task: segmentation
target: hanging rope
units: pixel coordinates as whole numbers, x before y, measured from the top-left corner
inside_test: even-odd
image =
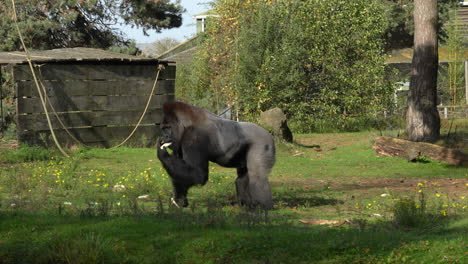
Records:
[[[42,77],[42,73],[40,69],[40,67],[43,65],[37,65],[39,74],[39,82],[47,102],[53,113],[61,126],[65,131],[73,140],[79,144],[81,144],[85,145],[85,144],[81,142],[67,129],[65,125],[61,119],[58,115],[54,107],[48,98],[46,87],[44,85],[41,80],[43,79]]]
[[[111,148],[115,148],[119,147],[128,141],[133,135],[139,126],[145,115],[147,111],[151,101],[153,95],[157,85],[157,83],[159,76],[160,71],[164,69],[165,68],[164,65],[160,64],[159,66],[158,64],[158,68],[154,84],[153,85],[151,92],[148,99],[144,110],[139,120],[133,130],[125,140],[119,144]]]
[[[55,144],[59,150],[65,157],[69,157],[69,156],[62,148],[56,137],[55,133],[53,129],[47,109],[44,97],[43,97],[34,69],[31,59],[30,54],[26,46],[18,24],[18,18],[17,20],[15,1],[11,0],[13,11],[13,17],[15,25],[17,31],[23,48],[26,54],[26,56],[32,75],[39,95],[43,109],[45,113],[48,125],[51,132],[52,137]]]

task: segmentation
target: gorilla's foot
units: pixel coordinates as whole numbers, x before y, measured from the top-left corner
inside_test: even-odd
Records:
[[[188,200],[186,198],[178,199],[177,200],[173,197],[171,197],[171,203],[178,208],[180,208],[187,207],[188,205]]]

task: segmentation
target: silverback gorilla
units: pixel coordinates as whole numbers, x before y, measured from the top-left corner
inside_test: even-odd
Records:
[[[184,207],[188,206],[187,195],[188,189],[195,185],[204,185],[208,179],[209,160],[225,167],[237,168],[236,190],[238,199],[241,204],[250,207],[260,207],[267,210],[273,208],[272,196],[268,179],[268,175],[275,162],[275,147],[273,137],[264,129],[252,123],[242,122],[237,122],[221,118],[206,110],[181,102],[168,102],[163,105],[163,120],[161,124],[162,136],[158,141],[157,151],[158,157],[171,178],[174,189],[175,203]],[[173,152],[169,154],[166,149],[169,145]]]

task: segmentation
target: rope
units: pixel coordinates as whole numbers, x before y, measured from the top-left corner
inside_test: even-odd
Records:
[[[47,100],[48,99],[46,87],[44,85],[41,80],[42,79],[42,74],[40,68],[43,65],[38,65],[39,71],[39,82],[42,89],[44,93],[44,97],[45,97],[48,104],[59,123],[65,131],[73,140],[79,144],[86,145],[78,140],[66,127],[62,120],[61,119],[58,115],[54,107],[50,101],[51,100]]]
[[[158,70],[156,76],[155,82],[154,83],[150,94],[146,105],[144,110],[138,122],[131,133],[129,135],[124,141],[117,145],[111,148],[115,148],[119,147],[128,141],[133,135],[135,131],[136,131],[144,117],[150,104],[151,100],[157,85],[157,83],[159,76],[160,71],[164,69],[164,65],[160,64],[159,66],[158,64]]]
[[[30,57],[37,58],[52,59],[51,57],[44,56],[34,55],[30,55]],[[7,53],[7,54],[15,56],[27,57],[27,55],[22,54],[10,53],[11,52]]]
[[[50,129],[53,140],[59,150],[65,157],[69,157],[69,156],[62,148],[56,137],[55,133],[52,127],[52,126],[45,102],[35,73],[31,59],[30,54],[26,46],[18,24],[18,18],[17,20],[15,1],[11,0],[13,11],[13,16],[16,29],[20,38],[21,43],[23,48],[25,51],[27,60],[34,80],[40,99],[44,110],[49,128]]]

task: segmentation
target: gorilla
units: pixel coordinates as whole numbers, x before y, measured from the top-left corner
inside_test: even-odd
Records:
[[[222,118],[206,110],[181,102],[168,102],[163,105],[163,120],[161,124],[162,135],[157,141],[157,154],[160,161],[172,180],[174,191],[173,203],[184,207],[188,206],[187,195],[189,187],[196,185],[203,185],[208,181],[209,160],[225,167],[237,168],[237,178],[235,182],[238,201],[243,205],[253,208],[257,207],[268,210],[273,208],[272,196],[268,176],[275,162],[275,147],[273,138],[266,130],[255,124],[246,122],[236,122]],[[168,153],[167,148],[172,149],[172,154]]]

